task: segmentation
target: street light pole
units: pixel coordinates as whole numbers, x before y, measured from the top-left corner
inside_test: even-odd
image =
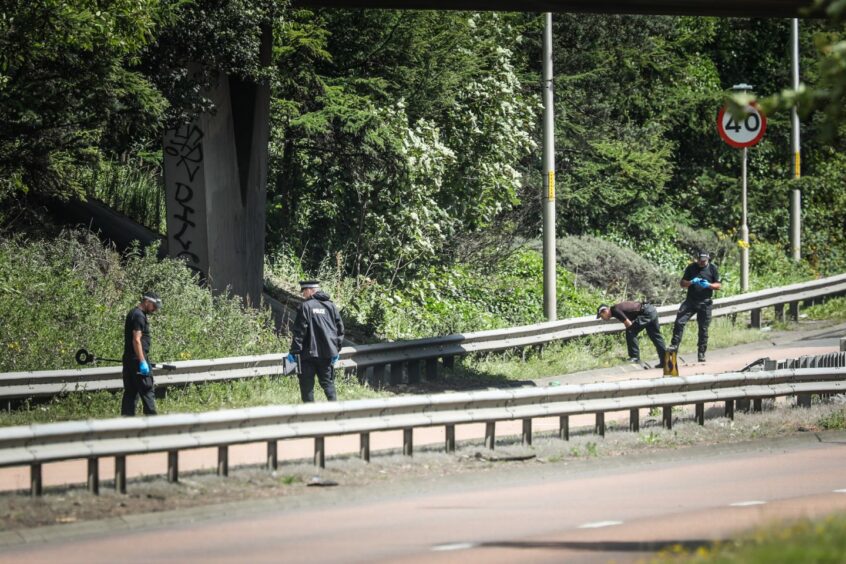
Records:
[[[797,188],[792,188],[790,198],[790,235],[792,259],[797,262],[801,259],[801,191]],[[800,122],[795,104],[791,112],[794,179],[800,179],[801,173]],[[798,18],[793,18],[792,23],[791,43],[792,49],[792,85],[794,91],[798,91],[799,85],[799,27]]]
[[[543,103],[544,107],[543,130],[543,178],[544,188],[542,196],[543,216],[543,267],[544,313],[547,321],[557,320],[556,273],[556,215],[554,149],[553,71],[552,60],[552,13],[545,13],[543,49]]]

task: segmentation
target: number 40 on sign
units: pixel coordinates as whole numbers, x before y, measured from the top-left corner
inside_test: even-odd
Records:
[[[765,114],[753,103],[746,107],[744,116],[739,119],[735,118],[725,106],[719,110],[717,121],[717,128],[720,136],[729,145],[736,148],[743,148],[750,147],[758,143],[765,133],[767,123]]]

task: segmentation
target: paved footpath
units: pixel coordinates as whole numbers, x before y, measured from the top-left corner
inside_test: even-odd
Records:
[[[724,349],[709,350],[707,363],[688,362],[688,358],[695,359],[695,353],[680,353],[680,374],[686,375],[737,371],[760,358],[784,359],[839,351],[839,339],[846,334],[846,323],[821,329],[773,332],[768,340]],[[662,377],[661,368],[645,369],[638,365],[621,365],[614,367],[539,379],[534,382],[539,386],[546,386],[553,382],[576,384]],[[45,487],[85,483],[87,474],[87,461],[81,460],[43,465],[43,483]],[[166,473],[167,457],[165,453],[127,457],[127,471],[129,479]],[[180,472],[215,469],[217,462],[217,448],[180,451]],[[264,443],[230,446],[229,465],[262,464],[266,459],[266,447]],[[279,462],[310,459],[313,454],[313,441],[308,439],[279,442]],[[0,469],[0,491],[25,490],[29,488],[29,467]],[[325,444],[327,456],[358,453],[359,445],[357,436],[326,437]],[[371,449],[375,455],[378,450],[402,448],[402,431],[393,431],[371,434]],[[444,444],[445,430],[441,427],[414,429],[414,442],[415,446]],[[456,440],[483,440],[485,431],[484,423],[456,426]],[[533,420],[533,430],[540,433],[553,432],[559,427],[557,417]],[[520,435],[522,428],[521,421],[497,423],[497,436]],[[114,458],[102,458],[100,462],[100,475],[105,478],[114,474]],[[594,419],[592,414],[570,418],[572,427],[593,425]],[[608,422],[629,417],[627,412],[605,416]],[[644,341],[643,346],[651,345]]]

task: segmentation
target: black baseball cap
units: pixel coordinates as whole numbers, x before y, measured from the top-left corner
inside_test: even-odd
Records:
[[[303,290],[311,288],[319,288],[319,284],[320,285],[318,280],[303,280],[305,281],[300,281],[299,283],[301,290]]]
[[[598,307],[596,315],[596,318],[600,318],[601,316],[601,312],[605,309],[609,309],[609,306],[605,304],[603,304]]]
[[[155,304],[158,310],[162,307],[162,301],[156,292],[150,291],[144,293],[142,296],[142,300],[146,300],[151,302]]]
[[[698,253],[698,258],[701,259],[710,259],[710,255],[707,251],[703,250],[700,250]]]

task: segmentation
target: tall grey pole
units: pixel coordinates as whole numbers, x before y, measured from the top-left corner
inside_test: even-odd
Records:
[[[544,313],[547,321],[557,320],[556,273],[556,228],[554,146],[553,76],[552,55],[552,13],[545,13],[545,19],[543,49],[543,96],[544,112],[543,135],[543,178],[544,188],[542,196],[543,204],[543,247]]]
[[[747,218],[747,148],[742,148],[742,203],[741,248],[741,292],[748,292],[749,272],[749,234]]]
[[[801,260],[801,191],[797,188],[792,188],[790,198],[790,236],[792,260],[797,261]],[[792,110],[792,146],[794,179],[799,179],[801,175],[800,125],[797,108],[794,106]],[[793,18],[792,23],[792,81],[793,90],[797,91],[799,87],[799,27],[798,18]]]

